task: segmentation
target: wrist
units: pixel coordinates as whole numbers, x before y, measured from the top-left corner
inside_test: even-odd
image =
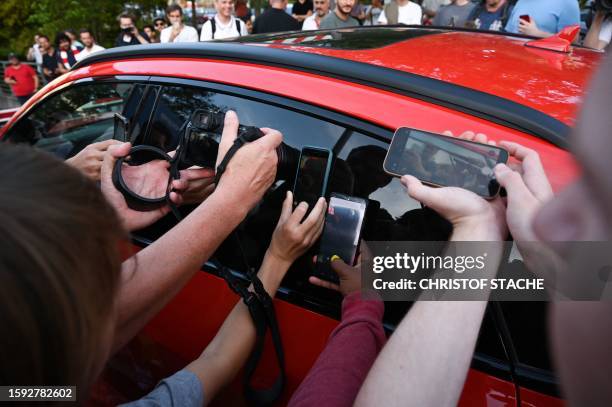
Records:
[[[268,250],[264,257],[258,276],[267,292],[273,298],[283,279],[292,263],[276,256]]]
[[[245,204],[243,200],[238,198],[238,195],[233,193],[227,189],[217,187],[211,195],[207,199],[203,201],[201,205],[209,202],[210,205],[219,205],[223,208],[223,212],[226,216],[239,217],[241,221],[246,217],[251,208],[248,204]]]
[[[454,225],[452,234],[451,241],[502,241],[504,240],[502,235],[498,228],[497,221],[494,217],[484,217],[475,217],[466,219]]]

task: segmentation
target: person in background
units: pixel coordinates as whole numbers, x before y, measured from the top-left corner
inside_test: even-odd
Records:
[[[49,38],[45,35],[39,35],[39,44],[42,55],[42,64],[43,76],[46,82],[49,82],[56,78],[60,74],[58,68],[58,62],[55,53],[55,48],[51,44]]]
[[[392,0],[387,4],[386,4],[378,19],[378,24],[395,24],[418,25],[422,24],[422,11],[421,6],[409,0]]]
[[[606,12],[602,10],[597,10],[590,28],[584,40],[584,45],[588,47],[600,50],[606,49],[609,45],[612,39],[612,14]]]
[[[432,25],[437,26],[465,27],[468,20],[468,18],[476,6],[476,4],[471,2],[468,0],[453,0],[452,4],[440,7],[436,15],[433,20]]]
[[[366,19],[363,25],[373,25],[377,24],[380,15],[383,9],[383,5],[381,0],[372,0],[371,5],[366,8]]]
[[[253,22],[251,18],[250,17],[246,17],[248,18],[240,19],[244,24],[246,28],[247,34],[252,34],[253,32]]]
[[[93,35],[89,29],[84,28],[79,31],[81,42],[85,45],[81,52],[76,55],[76,60],[79,61],[92,54],[93,53],[101,51],[105,49],[105,48],[97,44]]]
[[[58,33],[55,39],[56,51],[56,56],[58,64],[58,71],[62,74],[68,72],[69,70],[77,61],[76,57],[80,53],[82,49],[72,44],[71,40],[69,36],[63,32]]]
[[[580,9],[577,1],[573,0],[518,0],[512,11],[505,30],[512,33],[518,33],[541,38],[548,37],[559,32],[566,27],[573,25],[580,25]],[[529,15],[529,20],[520,17]]]
[[[361,4],[361,0],[355,0],[355,3],[351,11],[351,16],[357,20],[358,20],[359,24],[362,25],[364,24],[366,17],[366,7]]]
[[[135,24],[135,17],[128,13],[122,13],[118,18],[119,23],[121,31],[117,37],[115,41],[115,47],[118,47],[130,45],[149,44],[149,40],[148,36],[144,33],[139,31],[138,30]]]
[[[143,28],[143,32],[149,37],[150,43],[159,43],[159,40],[157,36],[157,32],[153,26],[151,25],[145,25]]]
[[[4,72],[4,82],[10,85],[12,92],[17,99],[20,105],[23,105],[27,100],[31,98],[38,88],[39,82],[36,71],[26,64],[22,64],[16,54],[12,53],[8,55],[9,66],[7,66]]]
[[[243,21],[250,20],[252,14],[250,9],[248,8],[246,0],[237,0],[235,3],[235,16]]]
[[[39,39],[41,34],[37,33],[34,37],[34,44],[29,49],[27,55],[27,60],[36,62],[37,72],[42,75],[42,55],[39,44]]]
[[[302,28],[304,20],[309,17],[313,14],[313,0],[296,0],[293,4],[292,11],[292,16],[298,21],[300,30]]]
[[[467,24],[472,28],[481,30],[498,31],[503,31],[512,10],[512,6],[509,0],[485,0],[476,6],[468,18]]]
[[[305,19],[301,30],[315,30],[319,29],[321,20],[328,14],[330,9],[329,4],[329,0],[314,0],[314,13],[309,17]]]
[[[296,19],[295,19],[286,13],[287,0],[269,0],[270,7],[255,20],[253,28],[253,34],[280,32],[285,31],[292,31],[299,30],[300,26]]]
[[[215,8],[217,12],[213,18],[204,23],[201,30],[200,39],[202,41],[209,41],[215,39],[222,39],[248,35],[247,25],[241,20],[233,16],[234,6],[234,0],[214,0]]]
[[[167,23],[164,17],[158,17],[153,20],[153,24],[156,32],[157,32],[157,36],[156,36],[159,40],[159,36],[161,33],[161,31],[167,27]]]
[[[431,25],[440,7],[448,5],[451,3],[451,0],[423,0],[421,4],[423,11],[423,24],[427,25]]]
[[[320,27],[322,29],[334,29],[358,26],[359,22],[350,15],[356,0],[336,0],[336,6],[333,11],[326,16],[321,20]]]
[[[83,48],[85,46],[78,39],[76,33],[74,29],[69,28],[64,31],[65,34],[70,38],[71,42],[71,44],[79,48]]]
[[[183,9],[177,4],[172,4],[166,8],[166,16],[171,25],[160,32],[160,43],[185,42],[198,42],[198,34],[196,28],[183,24]]]

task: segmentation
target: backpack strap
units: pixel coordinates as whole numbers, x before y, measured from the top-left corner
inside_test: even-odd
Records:
[[[214,38],[216,30],[216,24],[214,16],[210,21],[211,22],[212,38],[214,41]]]
[[[238,32],[238,36],[241,36],[241,22],[239,18],[235,18],[235,22],[237,31]]]

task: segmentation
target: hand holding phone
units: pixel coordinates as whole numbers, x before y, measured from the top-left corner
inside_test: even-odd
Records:
[[[519,18],[527,23],[530,23],[531,21],[531,17],[528,15],[521,15]]]
[[[493,199],[499,194],[500,188],[494,176],[494,167],[500,163],[506,163],[508,159],[508,152],[500,147],[432,133],[406,128],[400,128],[395,133],[383,165],[385,172],[397,177],[405,175],[412,175],[424,183],[432,186],[447,187],[459,187],[469,190],[486,199]]]

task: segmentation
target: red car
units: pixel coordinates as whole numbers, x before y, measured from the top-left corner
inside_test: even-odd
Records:
[[[487,134],[493,140],[514,140],[538,151],[555,190],[569,183],[576,176],[576,166],[566,148],[566,137],[575,120],[588,81],[602,54],[575,46],[568,54],[525,46],[531,39],[521,36],[435,28],[396,26],[250,36],[226,42],[142,46],[111,49],[89,57],[39,92],[0,131],[3,140],[28,143],[67,158],[92,142],[113,136],[112,113],[121,112],[138,132],[139,142],[171,149],[177,144],[179,127],[195,108],[234,109],[243,124],[280,129],[287,144],[297,149],[307,144],[329,148],[337,156],[329,189],[369,199],[363,238],[367,240],[447,240],[449,227],[438,215],[408,198],[397,180],[389,177],[381,170],[384,154],[395,129],[404,126],[435,132],[473,130]],[[95,392],[92,403],[114,403],[135,399],[147,393],[164,376],[171,374],[199,355],[238,299],[210,265],[206,265],[127,347],[112,359]],[[460,403],[471,406],[522,404],[526,406],[561,405],[557,381],[549,357],[544,303],[506,303],[489,306]],[[276,305],[286,355],[287,385],[279,405],[286,403],[324,347],[329,334],[338,323],[341,298],[336,294],[307,284],[309,265],[306,260],[295,263],[279,290]],[[286,186],[280,181],[215,254],[240,277],[249,267],[257,267],[270,239]],[[174,224],[170,217],[145,230],[133,234],[135,250],[147,245]],[[270,342],[256,382],[268,385],[276,376],[276,366]],[[391,332],[409,307],[410,303],[386,303],[385,326]],[[216,405],[244,405],[239,379],[214,401]]]

